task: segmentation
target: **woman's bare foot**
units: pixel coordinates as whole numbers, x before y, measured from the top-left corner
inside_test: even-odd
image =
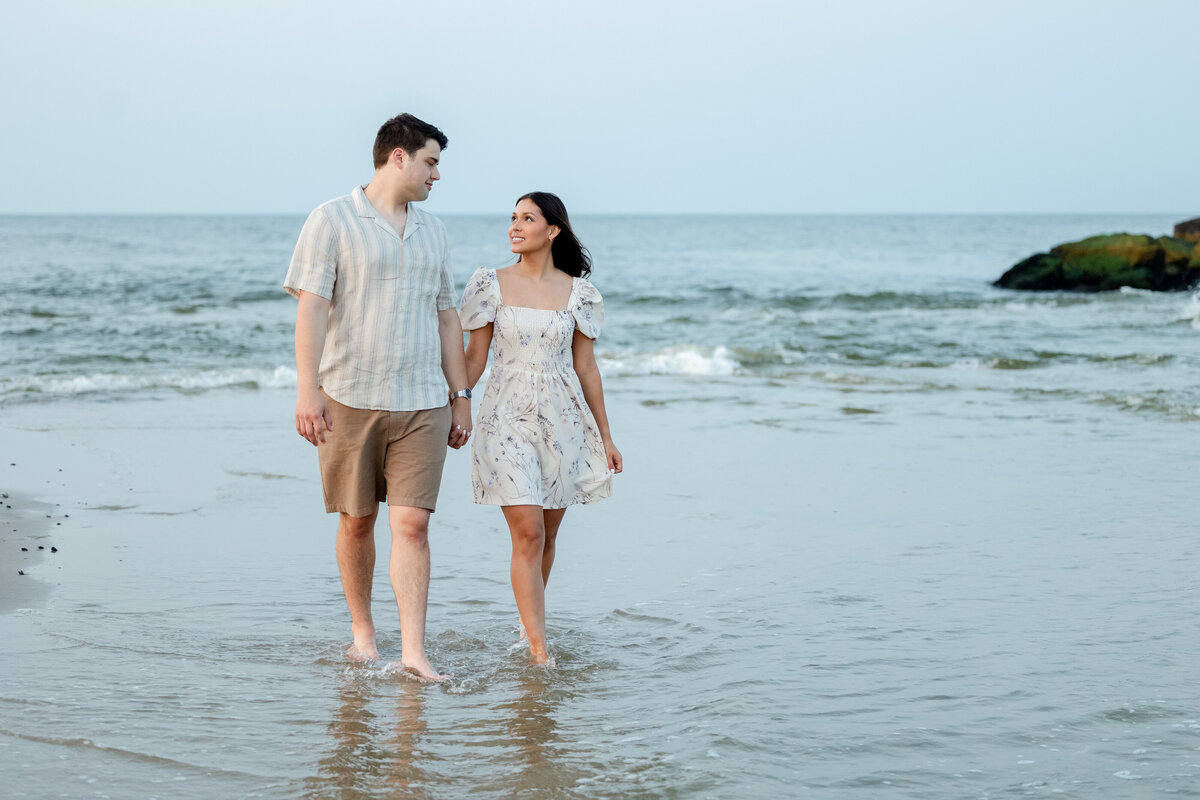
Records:
[[[534,664],[546,667],[548,669],[552,669],[556,666],[553,657],[549,654],[548,649],[544,644],[538,646],[530,645],[530,655]]]

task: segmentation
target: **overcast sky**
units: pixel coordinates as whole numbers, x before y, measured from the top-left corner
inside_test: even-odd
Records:
[[[224,0],[5,1],[0,21],[0,212],[303,212],[370,179],[373,135],[385,118],[407,110],[441,127],[451,140],[428,208],[435,212],[496,212],[532,188],[559,192],[575,213],[802,212],[1176,212],[1200,216],[1200,3],[1193,0],[879,0],[740,0],[591,0],[547,2]]]

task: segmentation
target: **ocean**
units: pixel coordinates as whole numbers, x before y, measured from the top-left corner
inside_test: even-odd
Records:
[[[1170,216],[921,216],[731,217],[586,217],[576,224],[597,260],[594,281],[608,300],[609,325],[599,352],[606,377],[623,380],[649,375],[712,376],[743,386],[774,380],[829,386],[854,385],[901,397],[1028,407],[1039,402],[1090,412],[1105,408],[1185,420],[1200,414],[1196,375],[1200,301],[1195,294],[1160,295],[1132,290],[1105,294],[1018,294],[988,285],[1016,261],[1063,241],[1108,231],[1169,232]],[[296,381],[291,346],[294,305],[279,287],[302,217],[7,217],[0,217],[0,403],[45,402],[70,397],[112,398],[150,393],[289,387]],[[447,217],[459,283],[478,267],[511,264],[504,236],[505,217]]]
[[[0,409],[4,475],[3,582],[35,580],[42,589],[0,614],[0,794],[10,797],[783,798],[1200,797],[1200,577],[1193,506],[1195,440],[1200,424],[1200,294],[1016,293],[989,285],[1013,263],[1061,242],[1114,231],[1162,235],[1184,216],[730,216],[580,216],[576,232],[592,252],[607,319],[597,349],[615,438],[628,462],[610,501],[568,512],[546,601],[555,672],[530,667],[514,644],[517,618],[507,580],[508,537],[498,511],[470,505],[465,456],[451,453],[431,537],[430,659],[453,679],[421,685],[385,667],[344,663],[348,624],[333,557],[333,519],[322,514],[314,453],[292,430],[294,302],[280,287],[303,217],[0,216]],[[477,267],[509,264],[505,216],[445,216],[459,288]],[[382,558],[375,592],[384,658],[398,658],[399,641]]]

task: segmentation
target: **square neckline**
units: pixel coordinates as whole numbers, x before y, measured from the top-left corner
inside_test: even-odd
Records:
[[[534,307],[511,305],[504,300],[498,276],[498,270],[493,269],[492,274],[496,289],[497,296],[501,305],[508,308],[524,310],[542,311],[561,314],[570,312],[575,294],[579,278],[571,276],[572,283],[565,308],[559,309],[547,309]]]

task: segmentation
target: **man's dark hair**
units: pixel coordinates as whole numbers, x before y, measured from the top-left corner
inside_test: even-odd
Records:
[[[386,121],[378,131],[373,150],[374,167],[378,169],[387,163],[392,152],[397,148],[401,148],[410,155],[414,155],[431,139],[437,142],[443,150],[447,148],[448,140],[442,131],[410,114],[404,113]]]

